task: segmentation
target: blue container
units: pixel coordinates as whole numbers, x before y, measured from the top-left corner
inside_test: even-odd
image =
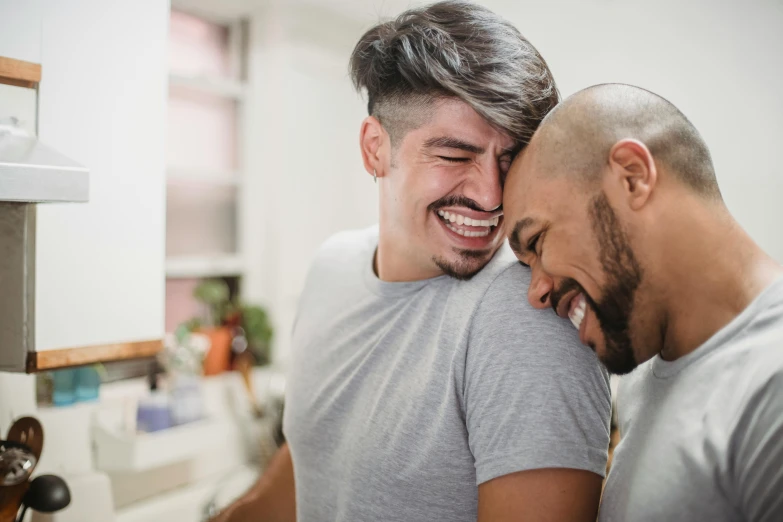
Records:
[[[99,397],[100,377],[95,367],[91,366],[86,366],[75,369],[76,374],[75,379],[75,400],[81,402],[96,401]]]
[[[76,401],[75,386],[76,388],[76,369],[65,369],[59,370],[53,372],[53,394],[52,401],[55,406],[64,406],[72,404]]]

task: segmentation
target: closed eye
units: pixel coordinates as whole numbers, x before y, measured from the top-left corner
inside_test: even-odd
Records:
[[[470,161],[470,158],[461,157],[439,156],[438,157],[438,158],[449,162],[462,163]]]
[[[537,255],[538,255],[537,248],[539,241],[540,237],[543,234],[539,233],[537,234],[531,238],[527,245],[527,250]]]

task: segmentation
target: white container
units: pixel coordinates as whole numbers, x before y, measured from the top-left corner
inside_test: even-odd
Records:
[[[146,470],[193,458],[203,452],[216,450],[226,438],[231,428],[225,420],[206,419],[151,433],[135,433],[115,431],[100,422],[94,426],[94,435],[96,467],[104,471],[127,472],[134,472]]]

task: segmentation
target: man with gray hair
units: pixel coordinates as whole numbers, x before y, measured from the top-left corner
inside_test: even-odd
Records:
[[[616,449],[598,517],[601,522],[651,521],[776,522],[783,520],[783,267],[763,251],[733,219],[723,201],[708,148],[692,123],[670,102],[644,89],[626,85],[599,85],[577,93],[558,106],[541,125],[527,149],[515,161],[507,182],[504,203],[511,230],[510,241],[520,260],[533,269],[527,298],[532,306],[550,309],[572,320],[583,343],[592,347],[610,371],[622,375],[617,404],[621,442]]]
[[[219,519],[224,521],[295,520],[302,522],[357,521],[594,521],[597,511],[608,448],[610,403],[608,379],[592,351],[580,345],[570,325],[517,299],[530,275],[504,246],[502,184],[513,155],[525,146],[542,118],[559,100],[547,63],[513,26],[490,11],[472,3],[449,1],[411,10],[366,32],[351,56],[351,75],[357,88],[367,90],[369,115],[360,126],[360,148],[366,170],[378,184],[380,204],[379,227],[337,234],[320,249],[307,279],[294,329],[284,424],[287,441],[257,486]]]

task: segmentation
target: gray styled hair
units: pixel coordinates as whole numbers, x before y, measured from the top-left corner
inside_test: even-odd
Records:
[[[522,148],[527,144],[543,118],[559,102],[559,94],[552,74],[543,58],[515,27],[488,9],[470,2],[449,0],[405,11],[395,19],[375,26],[364,34],[355,47],[350,60],[351,78],[357,90],[367,89],[369,114],[378,118],[396,145],[407,131],[418,126],[434,100],[446,97],[455,97],[465,102],[494,127],[507,134]]]

